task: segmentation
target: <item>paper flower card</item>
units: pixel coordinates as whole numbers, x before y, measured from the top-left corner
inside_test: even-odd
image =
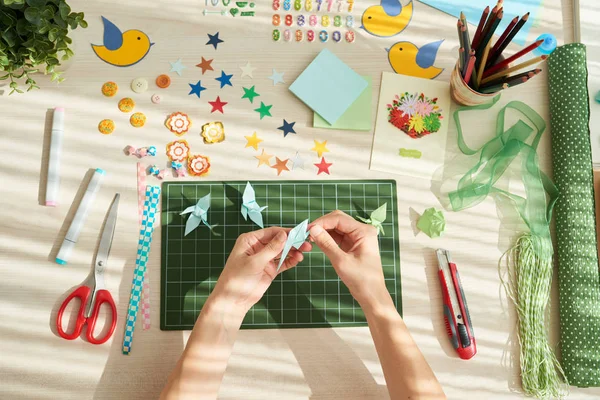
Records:
[[[450,100],[449,83],[383,72],[374,137],[370,169],[430,179],[437,168],[444,163],[449,117]]]

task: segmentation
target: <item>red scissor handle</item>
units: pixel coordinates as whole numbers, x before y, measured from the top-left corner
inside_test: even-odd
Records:
[[[72,292],[65,300],[62,304],[58,312],[57,317],[56,324],[59,335],[63,338],[69,340],[73,340],[79,337],[86,322],[85,313],[85,308],[88,300],[91,294],[91,289],[86,286],[81,286]],[[67,306],[75,298],[79,298],[81,303],[77,314],[75,327],[72,333],[66,333],[62,327],[62,321],[63,313]]]
[[[87,320],[87,324],[88,322],[86,337],[91,344],[104,344],[112,335],[116,327],[117,315],[116,307],[112,296],[108,290],[100,290],[96,292],[96,296],[91,315]],[[111,324],[109,329],[105,336],[101,338],[94,337],[93,334],[99,311],[102,304],[107,303],[111,309]]]

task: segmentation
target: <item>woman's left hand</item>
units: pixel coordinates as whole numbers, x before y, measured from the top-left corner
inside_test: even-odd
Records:
[[[311,243],[306,242],[297,250],[292,248],[278,273],[277,271],[278,257],[282,251],[290,229],[277,227],[268,228],[243,234],[239,236],[213,291],[210,296],[210,300],[228,303],[244,314],[255,304],[260,300],[277,274],[294,267],[303,260],[303,253],[312,249]]]

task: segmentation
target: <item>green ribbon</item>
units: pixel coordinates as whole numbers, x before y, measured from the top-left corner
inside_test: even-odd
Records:
[[[513,202],[519,214],[534,235],[550,239],[550,222],[554,205],[558,197],[558,190],[546,174],[541,171],[536,150],[547,125],[541,116],[524,103],[517,101],[510,102],[500,110],[496,124],[496,135],[479,149],[471,149],[466,143],[460,121],[460,114],[467,110],[487,110],[495,105],[501,97],[497,96],[491,103],[472,107],[462,107],[456,110],[453,117],[457,127],[459,149],[466,155],[474,155],[479,153],[479,161],[460,179],[457,189],[449,194],[450,201],[453,211],[459,211],[473,206],[484,200],[488,195],[496,193],[505,196]],[[522,178],[527,193],[525,198],[498,188],[494,186],[519,154],[522,158]],[[521,120],[505,131],[505,113],[510,109],[518,111],[531,123],[537,132],[529,145],[527,141],[535,130]]]

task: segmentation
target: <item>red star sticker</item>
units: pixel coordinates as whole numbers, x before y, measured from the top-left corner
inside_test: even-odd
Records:
[[[277,169],[277,173],[278,177],[280,175],[282,171],[289,171],[289,169],[287,166],[289,159],[282,160],[277,157],[276,158],[276,163],[270,167],[276,169]]]
[[[221,101],[219,95],[216,100],[212,102],[208,102],[212,107],[211,113],[213,113],[216,111],[220,111],[218,112],[224,113],[223,108],[226,104],[229,104],[227,102],[223,102]]]
[[[198,67],[202,69],[202,73],[204,76],[204,74],[207,70],[214,71],[213,67],[211,65],[213,59],[207,60],[203,57],[202,56],[202,61],[201,63],[196,65]]]
[[[324,158],[323,156],[320,163],[314,165],[318,167],[318,171],[317,175],[318,175],[324,172],[325,173],[329,175],[330,175],[329,168],[332,164],[333,163],[327,163]]]

